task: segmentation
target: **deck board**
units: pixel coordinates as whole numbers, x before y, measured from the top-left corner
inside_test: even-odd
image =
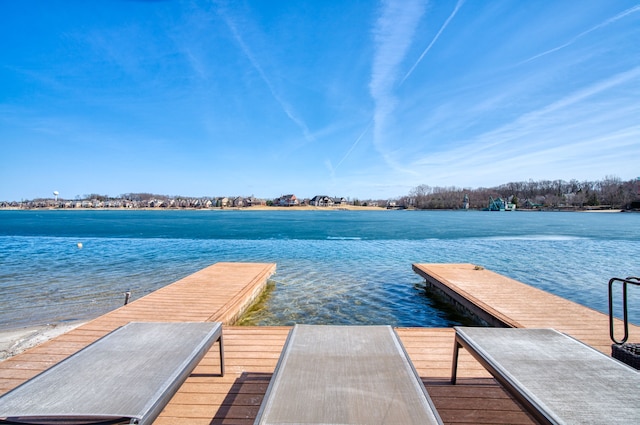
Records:
[[[568,334],[609,355],[611,354],[611,341],[609,335],[609,316],[592,309],[486,269],[478,268],[471,264],[414,264],[412,269],[429,283],[445,291],[451,291],[463,297],[468,302],[467,307],[479,313],[484,312],[512,327],[543,328],[553,328]],[[630,341],[640,341],[640,327],[629,324]],[[608,299],[607,282],[602,282],[603,298]],[[623,328],[621,320],[616,320],[615,329],[621,333]]]
[[[207,356],[177,393],[155,423],[162,425],[168,425],[186,421],[195,424],[252,424],[256,416],[289,331],[291,327],[225,327],[225,377],[214,376],[217,366],[214,346],[211,357]],[[399,328],[397,332],[444,422],[448,424],[535,424],[532,420],[471,356],[460,356],[468,372],[462,381],[464,385],[449,385],[454,334],[452,329],[416,328]]]

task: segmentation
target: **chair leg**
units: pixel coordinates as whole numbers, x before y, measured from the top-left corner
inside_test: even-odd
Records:
[[[455,385],[456,384],[457,376],[457,372],[458,356],[460,345],[456,339],[454,343],[453,358],[452,365],[451,380],[451,384]]]
[[[223,341],[223,337],[224,336],[220,335],[219,344],[220,356],[221,372],[221,376],[224,376],[224,371],[225,373],[224,366],[224,360]]]

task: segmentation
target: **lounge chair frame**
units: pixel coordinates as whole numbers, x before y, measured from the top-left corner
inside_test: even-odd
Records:
[[[640,373],[632,368],[569,336],[552,329],[475,328],[455,327],[456,331],[451,378],[451,383],[455,384],[457,380],[458,356],[460,348],[464,348],[490,372],[525,408],[541,424],[587,424],[591,423],[622,424],[634,423],[640,416]]]
[[[254,424],[259,425],[290,424],[348,424],[352,425],[399,424],[443,424],[421,380],[394,330],[389,326],[340,326],[296,325],[289,334]]]
[[[152,423],[192,371],[217,340],[220,350],[220,374],[224,375],[224,363],[222,333],[222,324],[218,322],[171,323],[133,322],[119,328],[0,397],[0,423],[76,424],[99,423],[124,423],[145,425]]]

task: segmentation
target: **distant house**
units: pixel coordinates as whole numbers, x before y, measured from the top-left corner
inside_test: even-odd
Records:
[[[245,198],[241,197],[237,197],[233,199],[233,206],[238,208],[245,207],[246,205],[246,203]]]
[[[220,198],[216,198],[216,207],[224,208],[229,206],[229,199],[226,197],[218,197]]]
[[[322,207],[326,207],[333,206],[333,199],[327,196],[321,195],[315,195],[309,202],[310,206]]]
[[[528,209],[538,209],[542,207],[544,205],[541,203],[536,203],[528,199],[526,199],[523,203],[523,208]]]
[[[315,195],[309,202],[310,206],[324,207],[330,207],[348,205],[348,200],[343,197],[331,197],[323,195]]]
[[[275,205],[280,206],[287,206],[285,207],[295,206],[299,204],[298,200],[295,195],[291,194],[286,195],[279,197],[281,198],[276,199]]]
[[[247,198],[246,199],[246,206],[250,207],[253,206],[262,206],[266,205],[266,201],[264,199],[260,199],[253,197],[255,196],[251,196]]]
[[[505,211],[506,202],[501,198],[500,197],[496,198],[495,199],[490,196],[489,198],[489,202],[487,210],[492,211]]]

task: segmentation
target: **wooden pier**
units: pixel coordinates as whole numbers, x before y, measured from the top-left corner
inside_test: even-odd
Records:
[[[431,288],[441,293],[459,308],[491,326],[523,328],[553,328],[569,335],[607,354],[611,355],[611,341],[609,335],[609,316],[566,299],[471,264],[413,264],[413,270],[423,277]],[[640,327],[629,325],[629,341],[640,341]],[[623,323],[617,319],[614,323],[618,337],[622,336]],[[603,282],[603,297],[608,297],[606,282]]]
[[[67,333],[0,363],[0,394],[5,392],[72,354],[119,327],[132,321],[161,322],[194,322],[219,321],[225,324],[233,323],[251,304],[265,288],[268,278],[276,272],[276,264],[250,263],[217,263],[95,319]]]
[[[224,322],[225,377],[219,376],[219,358],[217,345],[207,354],[166,407],[155,423],[165,425],[180,423],[199,424],[252,424],[268,385],[290,328],[286,327],[244,327],[231,325],[263,289],[267,280],[275,271],[275,264],[231,263],[218,263],[107,314],[50,341],[0,363],[0,393],[4,393],[118,327],[130,321],[220,321]],[[533,288],[486,270],[477,270],[471,265],[439,265],[415,264],[414,270],[432,284],[461,295],[460,302],[469,301],[471,307],[478,306],[477,314],[491,313],[510,326],[553,327],[569,333],[609,353],[608,317],[582,306],[567,306],[550,294]],[[440,415],[446,424],[531,424],[536,423],[468,353],[461,352],[458,373],[458,385],[449,385],[454,341],[454,329],[402,328],[397,330],[410,358],[428,390]],[[640,338],[637,327],[633,327],[631,340]],[[598,317],[592,322],[589,318],[593,313]]]

